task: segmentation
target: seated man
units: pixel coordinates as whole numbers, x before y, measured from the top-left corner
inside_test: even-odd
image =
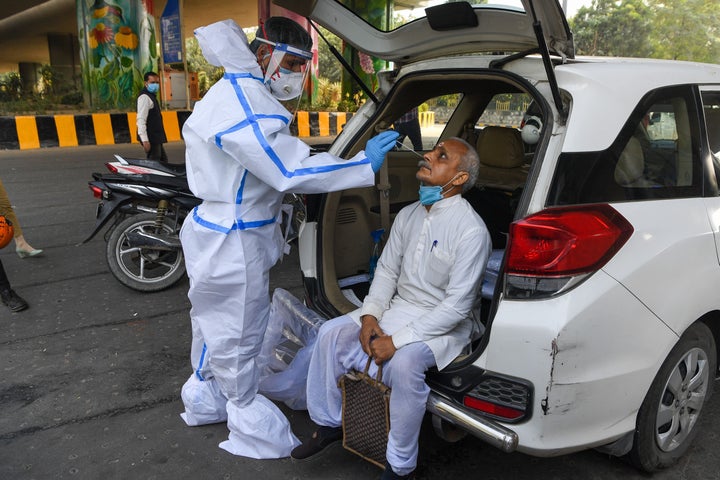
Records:
[[[443,369],[458,355],[469,341],[473,328],[470,316],[491,248],[491,240],[484,222],[459,194],[475,184],[479,164],[477,153],[468,143],[458,138],[451,138],[440,143],[420,161],[416,176],[421,182],[420,201],[406,207],[399,212],[392,227],[388,241],[378,263],[373,282],[361,309],[325,323],[319,331],[310,362],[307,383],[307,401],[310,418],[320,426],[310,439],[292,451],[291,456],[297,460],[310,457],[341,438],[341,392],[337,385],[340,377],[351,369],[363,370],[370,355],[375,360],[368,373],[375,376],[378,364],[384,364],[382,381],[392,388],[390,399],[390,431],[386,455],[388,464],[381,479],[412,478],[417,462],[419,433],[430,390],[425,381],[425,371],[433,366]]]

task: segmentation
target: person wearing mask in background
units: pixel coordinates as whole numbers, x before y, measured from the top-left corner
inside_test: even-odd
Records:
[[[147,72],[144,76],[144,87],[137,99],[137,137],[143,148],[146,153],[146,158],[167,162],[168,160],[163,144],[167,142],[160,106],[156,96],[160,85],[160,78],[156,72]]]
[[[193,193],[203,200],[183,224],[181,238],[190,285],[192,333],[191,360],[193,371],[180,392],[186,410],[180,415],[189,426],[227,421],[230,437],[218,446],[233,454],[254,458],[286,458],[299,443],[279,407],[258,392],[259,371],[256,363],[268,321],[270,305],[268,278],[270,269],[284,252],[285,242],[278,222],[284,192],[317,193],[373,185],[376,173],[395,143],[397,132],[384,132],[368,140],[365,150],[346,160],[324,152],[310,157],[310,147],[289,132],[292,115],[280,102],[301,96],[307,63],[311,58],[312,39],[300,25],[287,18],[273,17],[263,22],[250,46],[242,29],[230,19],[196,29],[195,34],[207,62],[224,68],[224,75],[198,103],[183,126],[188,182]]]
[[[381,480],[414,478],[418,452],[418,439],[430,390],[425,381],[425,371],[434,366],[443,370],[470,341],[473,330],[472,312],[492,245],[488,231],[483,221],[461,194],[473,187],[478,176],[479,160],[476,150],[463,140],[453,137],[445,140],[423,156],[416,176],[421,182],[418,201],[402,209],[394,220],[388,241],[380,257],[368,295],[364,299],[362,308],[324,323],[319,330],[310,361],[307,379],[307,406],[311,419],[319,426],[314,435],[290,453],[293,458],[301,460],[311,457],[342,438],[342,395],[338,385],[339,378],[351,369],[363,371],[370,356],[376,364],[367,372],[375,378],[378,364],[383,364],[383,380],[390,388],[390,430],[386,452],[387,464]]]

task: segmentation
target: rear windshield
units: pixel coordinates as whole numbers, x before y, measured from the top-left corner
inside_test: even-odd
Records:
[[[399,0],[395,1],[379,0],[336,0],[341,4],[351,10],[359,17],[379,30],[384,31],[390,31],[414,20],[425,17],[425,8],[454,2],[451,0]],[[524,12],[524,8],[520,0],[494,0],[488,5],[473,5],[473,7],[484,8],[496,8],[511,9],[515,11]]]

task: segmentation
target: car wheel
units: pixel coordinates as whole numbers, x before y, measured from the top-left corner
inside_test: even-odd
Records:
[[[703,406],[711,396],[717,360],[715,342],[710,330],[705,324],[698,322],[690,327],[682,336],[662,365],[652,384],[640,409],[638,416],[633,447],[629,454],[630,461],[639,469],[650,472],[670,466],[686,452],[697,433],[700,416]]]

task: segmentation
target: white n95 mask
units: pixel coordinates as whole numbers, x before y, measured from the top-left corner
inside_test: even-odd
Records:
[[[305,80],[305,73],[301,72],[294,72],[281,68],[278,73],[272,76],[269,83],[270,91],[275,98],[281,101],[285,101],[293,99],[301,95],[302,93]]]

